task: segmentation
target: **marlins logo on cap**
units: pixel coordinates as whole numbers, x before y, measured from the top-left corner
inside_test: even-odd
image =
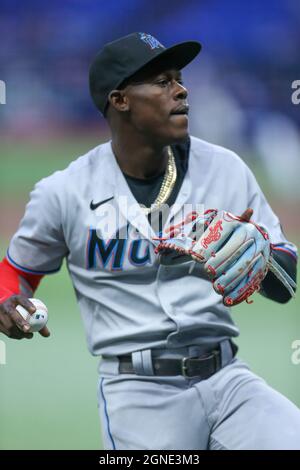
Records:
[[[141,40],[143,41],[151,47],[151,49],[161,48],[165,48],[164,47],[156,38],[155,39],[152,35],[144,33],[139,33]]]

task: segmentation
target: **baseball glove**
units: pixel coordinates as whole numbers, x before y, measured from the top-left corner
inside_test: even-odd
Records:
[[[245,300],[249,303],[248,299],[255,291],[259,291],[261,284],[269,269],[277,276],[294,297],[294,282],[274,259],[271,254],[272,247],[266,230],[250,220],[254,210],[249,208],[240,216],[236,216],[227,211],[208,210],[203,214],[192,213],[181,223],[171,227],[165,232],[167,236],[157,239],[156,252],[160,254],[160,263],[165,264],[176,264],[192,260],[203,264],[208,277],[212,282],[214,290],[223,297],[223,303],[227,306],[235,305]]]

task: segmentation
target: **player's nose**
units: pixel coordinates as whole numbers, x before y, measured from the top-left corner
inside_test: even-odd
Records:
[[[175,99],[180,100],[184,100],[186,99],[188,95],[188,91],[186,87],[181,84],[177,82],[176,85],[175,95]]]

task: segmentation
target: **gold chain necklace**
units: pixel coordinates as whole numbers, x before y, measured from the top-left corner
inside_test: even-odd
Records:
[[[155,210],[156,210],[163,204],[167,201],[174,187],[177,177],[177,172],[175,160],[173,152],[169,145],[167,148],[168,157],[168,161],[167,166],[162,184],[159,193],[154,202],[151,206],[151,208],[147,208],[142,204],[140,204],[141,208],[146,215]]]

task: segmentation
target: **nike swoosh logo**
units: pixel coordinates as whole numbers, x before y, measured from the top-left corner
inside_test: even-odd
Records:
[[[115,197],[113,196],[97,203],[93,203],[93,201],[91,201],[90,205],[90,209],[93,210],[97,209],[99,206],[113,199]]]

